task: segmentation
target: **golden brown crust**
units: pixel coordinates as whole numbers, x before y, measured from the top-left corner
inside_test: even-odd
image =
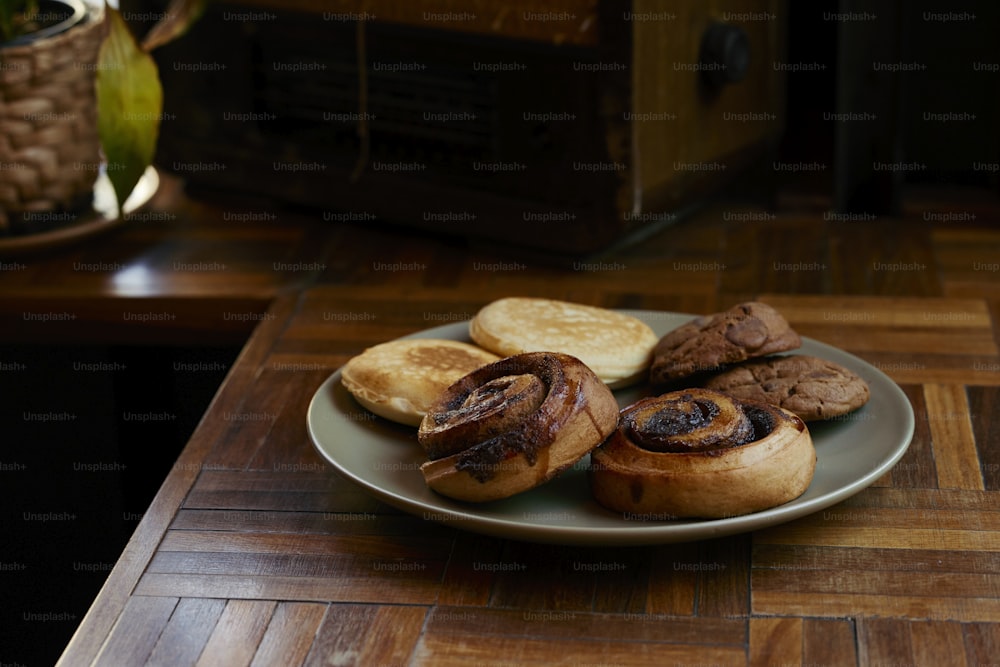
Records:
[[[456,380],[478,367],[496,361],[499,357],[474,345],[446,339],[416,339],[395,340],[368,348],[361,354],[349,360],[341,370],[341,382],[362,406],[374,413],[387,419],[417,427],[430,406],[440,393]]]
[[[797,498],[808,488],[814,473],[816,457],[809,431],[801,419],[789,412],[767,404],[735,400],[722,394],[702,389],[690,389],[670,393],[640,402],[623,410],[621,425],[604,444],[592,453],[590,476],[593,495],[602,506],[634,516],[722,518],[742,515],[774,507]],[[720,431],[728,433],[732,430],[730,406],[737,406],[751,423],[752,433],[732,440],[716,439]],[[706,405],[718,407],[718,415],[702,420],[694,419],[694,429],[679,428],[688,418],[668,414],[680,405],[692,406],[696,413],[713,412]],[[650,443],[671,439],[670,430],[683,438],[690,435],[713,444],[704,447],[667,445],[650,449]],[[656,413],[656,406],[662,406],[664,413]]]
[[[479,346],[503,356],[533,351],[550,351],[566,353],[579,359],[589,366],[600,379],[614,389],[633,384],[645,378],[652,359],[652,350],[658,339],[650,326],[631,315],[603,308],[558,300],[529,297],[508,297],[491,302],[483,307],[470,322],[470,336]]]
[[[604,441],[618,424],[618,405],[611,391],[586,365],[574,357],[558,353],[536,352],[512,356],[476,370],[454,383],[439,397],[421,423],[417,438],[430,459],[421,469],[429,486],[443,495],[460,500],[482,502],[508,497],[539,485],[573,464]]]

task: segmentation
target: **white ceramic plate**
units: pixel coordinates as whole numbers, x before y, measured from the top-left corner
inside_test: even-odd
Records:
[[[416,438],[416,430],[372,416],[342,386],[338,370],[316,391],[307,414],[309,433],[319,452],[340,472],[388,504],[425,519],[476,532],[518,540],[579,545],[635,545],[700,540],[755,530],[784,522],[824,509],[863,490],[886,472],[904,455],[914,432],[914,415],[907,397],[893,381],[875,367],[846,352],[807,338],[798,352],[828,359],[851,369],[869,383],[872,397],[864,407],[838,420],[809,425],[819,461],[811,485],[800,498],[774,508],[744,516],[714,520],[651,521],[606,510],[591,498],[586,473],[589,457],[546,484],[512,498],[484,504],[465,503],[440,496],[426,486],[419,468],[425,458]],[[659,336],[692,319],[692,315],[650,311],[624,311],[647,322]],[[413,338],[441,338],[468,341],[468,322],[457,322],[412,334]],[[622,407],[654,391],[642,384],[615,392]]]

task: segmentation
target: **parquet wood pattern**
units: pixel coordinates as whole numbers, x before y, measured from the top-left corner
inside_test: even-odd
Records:
[[[326,269],[313,287],[275,299],[97,602],[61,664],[218,664],[553,665],[995,664],[1000,651],[1000,442],[996,429],[1000,399],[1000,273],[973,268],[1000,257],[1000,230],[994,217],[964,228],[904,219],[863,228],[821,220],[816,211],[781,214],[770,228],[728,222],[711,210],[655,239],[600,259],[619,268],[576,270],[523,262],[523,268],[483,270],[482,266],[516,260],[459,244],[346,226],[332,230]],[[539,545],[478,535],[386,507],[331,470],[312,447],[304,424],[308,399],[329,374],[363,347],[449,321],[468,319],[484,302],[511,294],[544,295],[607,306],[705,313],[752,296],[777,306],[801,333],[847,350],[873,363],[900,384],[913,406],[917,424],[911,448],[897,466],[865,491],[826,511],[753,533],[691,543],[621,548],[588,548]],[[825,270],[782,270],[781,264],[825,262]],[[916,270],[879,268],[879,262],[926,266]],[[392,263],[424,266],[416,270],[380,270]]]

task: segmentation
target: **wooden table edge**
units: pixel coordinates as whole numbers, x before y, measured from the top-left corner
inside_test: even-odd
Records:
[[[268,310],[268,314],[254,330],[167,477],[164,481],[101,589],[74,633],[57,663],[59,667],[93,664],[143,573],[153,557],[168,528],[200,472],[204,460],[215,441],[211,430],[216,426],[210,416],[221,410],[233,409],[243,398],[244,381],[253,375],[288,324],[298,305],[302,293],[285,293],[277,297]]]

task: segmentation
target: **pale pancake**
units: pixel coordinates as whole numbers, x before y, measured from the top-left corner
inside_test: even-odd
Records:
[[[644,378],[652,359],[652,351],[659,339],[649,326],[637,318],[607,309],[562,301],[527,297],[510,297],[497,300],[483,307],[470,322],[470,337],[483,348],[505,357],[525,352],[545,351],[565,353],[577,357],[593,370],[600,379],[613,388],[626,386]]]
[[[430,406],[440,393],[460,378],[479,367],[498,360],[497,356],[469,343],[439,339],[403,339],[376,345],[348,361],[341,370],[342,384],[360,404],[375,414],[390,420],[417,427]]]

